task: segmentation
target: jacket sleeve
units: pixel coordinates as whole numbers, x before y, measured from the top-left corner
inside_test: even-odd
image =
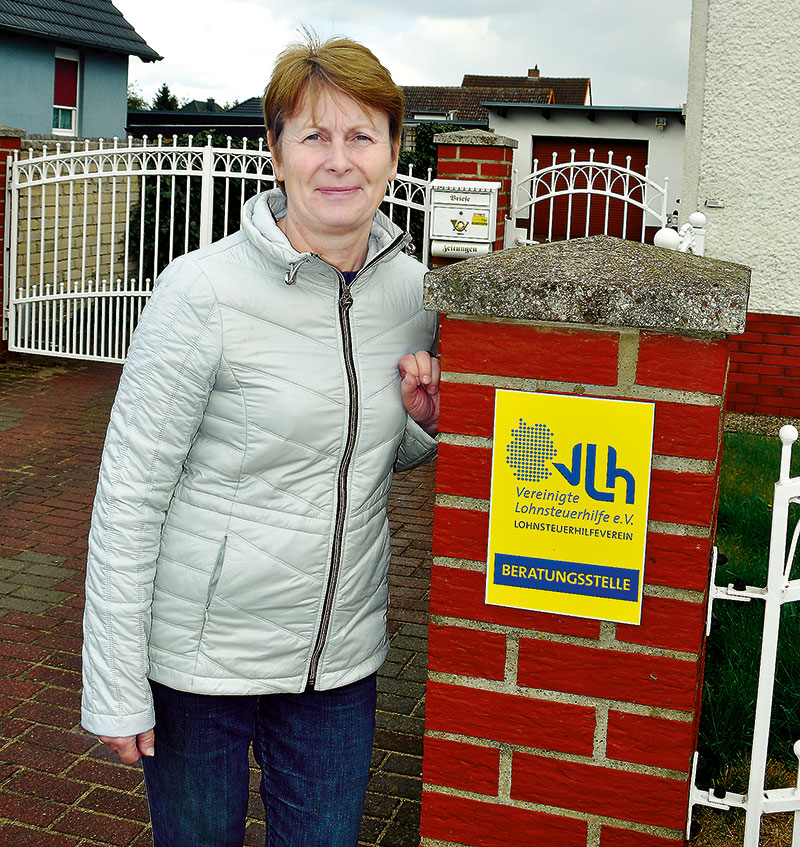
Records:
[[[403,438],[398,450],[394,471],[402,471],[409,470],[433,460],[437,456],[438,438],[430,435],[408,415]]]
[[[113,736],[135,735],[155,725],[148,676],[149,666],[147,644],[154,579],[162,526],[185,459],[201,421],[222,355],[220,311],[209,282],[192,260],[184,257],[171,264],[160,278],[135,333],[124,368],[106,436],[89,537],[84,622],[82,725],[92,733]]]
[[[408,415],[402,441],[398,449],[394,470],[399,471],[409,470],[431,461],[436,458],[438,445],[438,436],[432,436],[428,433]],[[426,316],[429,322],[430,342],[427,346],[431,355],[438,355],[438,314],[429,312]]]

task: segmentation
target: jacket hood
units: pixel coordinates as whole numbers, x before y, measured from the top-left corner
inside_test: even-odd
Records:
[[[241,229],[250,242],[259,250],[287,269],[287,284],[292,284],[298,267],[307,262],[318,262],[328,266],[319,256],[310,252],[297,252],[276,223],[286,215],[287,207],[286,197],[278,187],[256,195],[246,201],[242,212]],[[373,219],[365,265],[380,254],[386,252],[385,259],[395,254],[411,239],[382,212],[376,211]]]

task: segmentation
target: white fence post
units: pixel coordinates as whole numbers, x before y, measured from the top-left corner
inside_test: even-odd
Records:
[[[213,236],[214,153],[211,136],[209,133],[207,145],[203,148],[202,163],[201,202],[200,209],[199,242],[200,247],[206,246],[211,243]]]

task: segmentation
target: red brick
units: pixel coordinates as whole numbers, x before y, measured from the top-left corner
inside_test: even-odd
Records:
[[[36,798],[14,794],[4,790],[0,795],[0,818],[7,818],[15,821],[40,827],[46,827],[64,811],[66,807],[50,800],[46,802]]]
[[[601,836],[600,847],[681,847],[684,843],[683,837],[673,839],[627,830],[619,829],[604,825],[601,830]]]
[[[436,491],[441,493],[488,499],[491,492],[491,472],[492,450],[487,448],[467,447],[448,444],[440,444],[437,458]]]
[[[481,678],[500,680],[504,679],[506,650],[506,638],[504,634],[488,632],[461,627],[437,625],[432,623],[429,627],[428,650],[428,666],[430,670]]]
[[[561,847],[585,847],[587,838],[587,823],[580,820],[545,814],[541,812],[425,791],[422,796],[420,833],[423,837],[477,847],[520,847],[525,844],[536,845],[557,845]]]
[[[655,454],[712,460],[717,456],[720,438],[720,406],[705,406],[667,402],[656,402],[655,410],[653,450]]]
[[[658,826],[680,829],[684,826],[688,807],[688,784],[684,781],[590,765],[563,761],[530,754],[516,752],[513,757],[511,797],[515,799]]]
[[[693,710],[699,666],[695,662],[535,639],[522,638],[519,645],[518,684],[534,688],[688,711]]]
[[[101,788],[94,788],[90,794],[81,800],[80,806],[89,810],[96,811],[128,820],[140,821],[146,824],[149,820],[149,816],[146,799],[131,792],[124,792]]]
[[[444,144],[437,144],[437,154],[439,160],[446,159],[455,159],[458,155],[458,148],[456,145]]]
[[[491,437],[493,433],[494,419],[495,388],[491,386],[477,385],[442,381],[441,387],[441,410],[439,422],[439,431]]]
[[[641,332],[636,382],[640,384],[715,394],[721,394],[724,388],[728,354],[727,341],[697,339],[659,333]]]
[[[462,159],[467,159],[479,161],[487,160],[496,161],[505,161],[505,148],[498,146],[472,145],[461,144],[459,147],[459,154]]]
[[[499,178],[507,178],[510,173],[510,164],[506,162],[483,162],[480,166],[480,175],[483,177],[489,177],[496,181]]]
[[[9,823],[0,824],[0,835],[3,839],[3,843],[15,847],[73,847],[82,839],[78,837],[66,836],[40,830],[35,830]]]
[[[143,824],[122,820],[118,818],[100,815],[74,808],[72,808],[51,827],[61,832],[93,839],[121,847],[125,847],[130,844],[143,828]]]
[[[488,541],[488,512],[484,512],[447,507],[435,506],[434,513],[432,551],[434,555],[453,557],[486,562]]]
[[[731,361],[731,369],[733,370],[735,364],[760,363],[762,359],[761,355],[758,354],[737,352],[737,349],[732,343],[731,348],[731,353],[730,357]]]
[[[788,325],[796,325],[800,324],[800,316],[787,315],[764,313],[757,313],[753,312],[748,314],[747,319],[748,321],[751,317],[773,323],[780,323]]]
[[[767,344],[782,344],[788,347],[795,347],[800,346],[800,336],[795,334],[787,334],[783,335],[773,334],[764,336],[764,342]]]
[[[683,722],[621,712],[610,710],[608,720],[606,755],[610,758],[652,766],[689,772],[694,748],[695,731],[692,722]]]
[[[641,626],[618,624],[616,628],[616,637],[619,641],[699,654],[703,644],[705,624],[705,604],[694,603],[668,598],[643,596]]]
[[[486,604],[485,599],[486,576],[483,572],[435,565],[431,572],[431,590],[430,613],[456,618],[488,622],[517,628],[592,638],[599,638],[599,622],[595,620],[511,608]]]
[[[731,374],[729,381],[729,385],[730,387],[743,384],[757,385],[758,379],[757,375],[750,373],[748,368],[748,371],[742,370]]]
[[[618,365],[617,361],[619,334],[611,331],[607,332],[523,325],[513,325],[443,318],[441,323],[442,341],[442,370],[458,372],[492,374],[615,386],[617,382]]]
[[[423,770],[423,782],[489,795],[498,795],[500,752],[498,748],[481,746],[436,738],[426,737],[424,741]]]
[[[34,769],[57,774],[74,761],[73,755],[60,751],[47,749],[20,741],[16,741],[0,751],[0,762],[22,765]]]
[[[709,474],[685,473],[655,469],[651,473],[649,520],[700,526],[710,526],[713,518],[718,478]]]
[[[119,764],[110,764],[85,758],[78,761],[72,769],[65,775],[72,779],[81,780],[101,785],[127,790],[137,787],[142,782],[142,772],[140,767],[126,766]],[[73,757],[69,757],[70,762]]]
[[[88,790],[85,784],[61,777],[50,776],[46,774],[25,769],[18,771],[10,781],[4,785],[4,790],[14,791],[20,794],[32,795],[47,800],[53,800],[70,805]]]
[[[596,718],[595,710],[589,707],[555,702],[429,681],[426,696],[426,729],[500,741],[579,755],[591,755]]]
[[[448,176],[459,177],[463,175],[470,176],[477,176],[478,172],[478,163],[467,161],[460,159],[457,161],[439,161],[437,164],[437,177],[441,178]]]

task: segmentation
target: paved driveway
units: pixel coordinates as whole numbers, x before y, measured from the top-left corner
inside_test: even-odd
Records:
[[[151,844],[141,770],[116,763],[106,749],[79,728],[80,621],[88,524],[105,427],[120,371],[119,366],[27,357],[0,366],[0,844],[18,847],[88,847],[95,844],[140,847]],[[378,726],[372,776],[360,844],[390,847],[417,847],[418,836],[433,478],[433,465],[396,476],[389,505],[393,540],[390,622],[392,644],[389,659],[379,675]],[[246,845],[263,845],[264,832],[254,770]]]

